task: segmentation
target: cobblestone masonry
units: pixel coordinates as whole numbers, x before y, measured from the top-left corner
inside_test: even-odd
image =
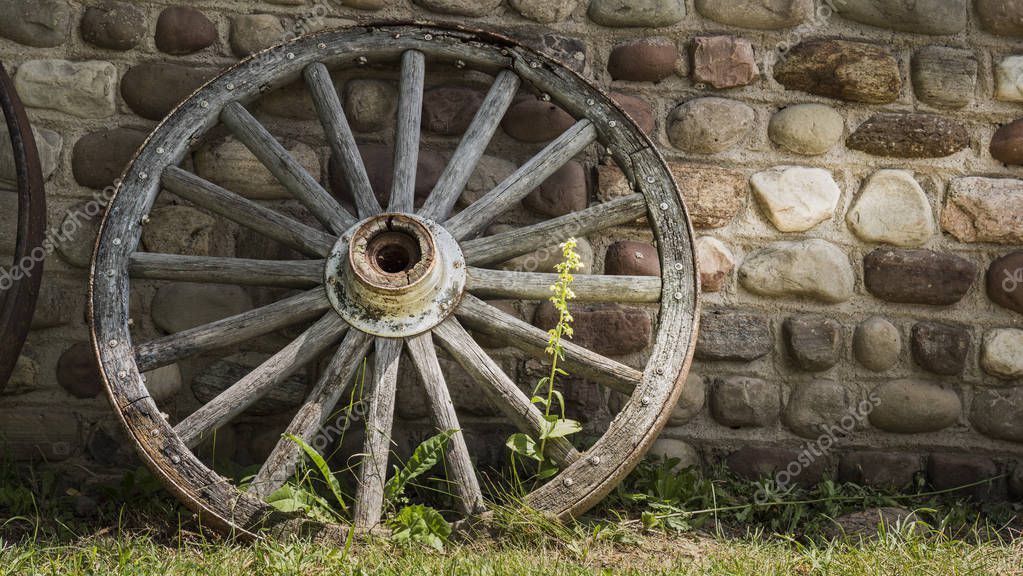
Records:
[[[1023,468],[1023,29],[1023,3],[1016,0],[589,0],[198,0],[181,6],[163,1],[0,0],[0,58],[11,67],[38,132],[47,165],[51,226],[62,225],[70,237],[48,261],[39,308],[19,370],[0,399],[0,433],[14,458],[83,463],[96,469],[131,463],[131,452],[103,398],[87,345],[85,265],[96,227],[88,200],[117,176],[155,121],[217,70],[291,35],[327,27],[383,19],[453,20],[506,33],[552,53],[605,88],[653,135],[681,184],[699,234],[705,288],[703,332],[688,387],[656,450],[692,462],[726,462],[742,475],[798,468],[798,483],[835,478],[902,487],[917,473],[941,488]],[[192,254],[286,257],[281,249],[180,202],[162,200],[144,237],[146,248]],[[132,303],[141,335],[177,330],[267,302],[267,292],[183,285],[138,289]],[[478,77],[428,74],[425,122],[428,150],[421,155],[417,196],[425,196],[486,87]],[[366,69],[337,78],[377,189],[388,189],[394,76]],[[582,158],[554,176],[501,224],[501,228],[571,211],[629,192],[618,170]],[[509,112],[495,146],[470,184],[462,203],[478,196],[515,168],[511,165],[571,122],[560,109],[525,97]],[[578,307],[578,342],[639,365],[650,342],[653,310],[628,306]],[[253,198],[289,205],[271,176],[238,143],[219,136],[197,146],[191,161],[198,173]],[[315,113],[303,89],[290,86],[267,96],[258,112],[303,164],[331,183],[327,151],[305,135]],[[627,226],[581,243],[591,272],[655,275],[659,269],[649,234]],[[480,425],[494,414],[463,373],[450,378],[472,448],[497,459],[506,431]],[[210,361],[196,360],[149,374],[149,386],[172,412],[196,407],[196,375],[208,374]],[[280,433],[263,418],[238,422],[219,435],[218,454],[245,463],[262,457]],[[622,399],[581,380],[568,379],[565,398],[593,432],[614,413]],[[398,416],[414,423],[402,446],[413,445],[425,432],[423,405],[411,374],[402,382]],[[523,384],[534,381],[541,365],[499,348],[493,356]],[[0,192],[0,252],[13,248],[14,195]],[[503,301],[499,307],[542,326],[552,321],[549,307]],[[808,440],[823,448],[810,466],[793,464]],[[270,341],[240,352],[242,364],[280,344]],[[541,251],[527,265],[549,270],[555,259]],[[1007,482],[974,495],[1005,498]],[[11,181],[12,167],[0,155],[0,183]]]

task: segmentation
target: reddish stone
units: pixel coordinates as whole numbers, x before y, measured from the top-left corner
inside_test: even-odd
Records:
[[[694,40],[693,69],[694,77],[697,82],[703,82],[720,89],[742,86],[749,84],[759,76],[759,70],[756,63],[752,45],[749,40],[730,36],[715,36],[711,37],[698,37]]]
[[[523,142],[546,142],[555,138],[560,135],[573,125],[575,121],[569,114],[554,104],[533,98],[528,98],[513,105],[508,111],[502,123],[502,127],[509,136]]]
[[[465,132],[483,101],[484,97],[482,93],[475,89],[463,86],[439,86],[425,91],[423,99],[423,116],[422,121],[424,130],[441,135],[457,135]]]
[[[634,241],[620,241],[614,243],[608,248],[605,258],[604,273],[610,275],[643,276],[661,276],[661,269],[658,251],[652,244]]]
[[[900,303],[939,305],[949,305],[960,301],[970,289],[977,275],[977,266],[970,261],[952,254],[923,250],[879,248],[864,257],[864,284],[869,292],[886,301]]]
[[[992,138],[990,145],[990,152],[993,158],[1006,164],[1015,165],[1023,165],[1023,119],[1019,119],[1001,127],[996,131]]]
[[[154,62],[135,65],[125,73],[121,83],[121,92],[125,101],[132,110],[144,118],[151,120],[161,120],[181,102],[216,75],[216,71],[212,69],[188,65]]]
[[[588,204],[588,192],[585,169],[579,162],[571,161],[555,172],[523,200],[523,205],[528,209],[541,215],[553,217],[565,215],[586,208]]]
[[[113,184],[115,180],[120,177],[138,149],[148,136],[147,132],[128,128],[116,128],[109,130],[103,130],[85,135],[76,142],[72,155],[72,170],[75,180],[81,185],[96,189],[102,189]]]
[[[217,40],[217,30],[215,25],[200,11],[193,8],[181,6],[171,6],[161,12],[156,25],[155,40],[157,48],[164,53],[176,55],[192,54],[211,45]]]
[[[613,80],[657,82],[674,74],[679,55],[678,48],[673,40],[663,37],[648,37],[620,44],[613,49],[610,55],[607,68]]]
[[[379,202],[384,206],[388,205],[393,178],[393,149],[390,145],[376,144],[364,144],[359,148],[372,187]],[[415,201],[417,206],[427,198],[438,180],[446,165],[446,157],[440,153],[426,148],[419,151],[415,189]],[[342,175],[333,157],[329,163],[328,176],[331,189],[335,195],[350,206],[354,206],[354,200],[347,188]]]
[[[572,342],[600,354],[610,356],[618,356],[642,351],[649,344],[652,331],[651,317],[641,308],[623,306],[616,304],[573,304],[569,307],[574,319],[573,325],[575,336]],[[536,308],[533,320],[534,325],[545,330],[552,329],[557,323],[559,315],[551,302],[546,301]]]
[[[988,269],[986,276],[987,294],[992,301],[1002,307],[1023,314],[1023,249],[1005,255],[993,261]]]
[[[68,392],[78,398],[93,398],[100,394],[103,388],[102,376],[91,344],[87,342],[81,342],[71,346],[61,355],[57,365],[57,381]]]
[[[948,375],[960,374],[964,369],[971,345],[971,336],[966,326],[956,323],[924,321],[914,325],[911,334],[911,350],[914,361],[924,369],[937,374]]]
[[[611,92],[610,97],[618,104],[619,104],[640,128],[645,134],[651,134],[655,128],[655,116],[653,108],[646,100],[640,97],[625,94],[617,92]]]

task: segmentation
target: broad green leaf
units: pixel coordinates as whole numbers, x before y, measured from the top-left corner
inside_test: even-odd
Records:
[[[534,440],[529,436],[523,433],[517,433],[510,436],[506,443],[507,447],[514,453],[537,461],[542,461],[542,457],[539,453],[538,446]]]
[[[331,492],[343,511],[347,512],[348,508],[345,502],[341,486],[339,482],[332,472],[324,459],[315,449],[300,438],[291,434],[285,434],[286,437],[297,444],[313,462],[330,489]]]
[[[577,421],[569,419],[564,419],[556,418],[549,421],[542,432],[541,437],[545,439],[559,438],[580,432],[582,428],[581,424]]]
[[[443,455],[451,438],[459,430],[447,430],[431,437],[421,443],[415,450],[403,468],[396,470],[395,474],[388,480],[385,486],[385,499],[390,501],[403,493],[408,483],[431,469],[439,462]]]

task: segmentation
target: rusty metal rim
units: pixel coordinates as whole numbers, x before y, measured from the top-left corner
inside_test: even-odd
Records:
[[[29,331],[39,292],[46,251],[43,247],[46,223],[45,192],[41,164],[29,120],[12,81],[2,64],[0,64],[0,103],[7,126],[15,160],[18,192],[18,216],[17,239],[11,273],[0,285],[3,291],[0,297],[0,390],[4,387],[12,374]]]

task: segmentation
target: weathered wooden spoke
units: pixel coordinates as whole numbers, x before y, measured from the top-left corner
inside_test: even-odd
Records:
[[[434,333],[441,341],[448,353],[483,387],[499,410],[521,431],[537,438],[544,424],[543,415],[524,392],[515,384],[472,338],[456,320],[450,318],[435,328]],[[551,456],[560,466],[567,466],[580,458],[579,454],[566,438],[552,438],[547,445]]]
[[[362,463],[360,467],[354,513],[354,524],[361,529],[370,529],[378,525],[382,512],[388,459],[390,454],[392,429],[399,362],[404,341],[397,339],[376,338],[373,380],[365,419],[366,434]]]
[[[305,79],[331,148],[334,159],[338,162],[342,176],[354,197],[358,214],[362,219],[379,213],[382,209],[372,189],[366,169],[338,95],[327,68],[321,63],[315,63],[307,67],[304,74]]]
[[[551,296],[551,286],[559,279],[557,274],[494,270],[478,268],[469,268],[466,288],[470,293],[483,297],[528,300],[545,300]],[[617,302],[654,303],[660,301],[661,291],[661,281],[659,277],[643,276],[575,275],[571,288],[578,302]]]
[[[409,50],[403,54],[402,61],[397,121],[395,131],[394,175],[388,211],[393,212],[412,212],[414,208],[414,195],[418,161],[425,75],[425,57],[421,51]]]
[[[183,443],[191,447],[197,445],[206,435],[222,426],[244,411],[275,386],[317,357],[337,342],[347,332],[347,325],[335,315],[329,313],[279,352],[258,366],[254,370],[176,425],[174,431]]]
[[[325,257],[337,239],[331,236],[223,188],[196,175],[172,165],[163,172],[163,184],[173,193],[199,206],[229,219],[265,236],[310,256]]]
[[[347,388],[351,384],[360,364],[359,359],[366,355],[373,340],[372,336],[350,329],[314,388],[287,428],[285,435],[297,437],[317,448],[321,443],[315,440],[316,435],[321,432]],[[303,450],[291,439],[283,435],[249,486],[249,493],[257,497],[265,498],[282,486],[293,474],[302,457]],[[335,438],[325,437],[323,445]]]
[[[481,331],[506,344],[521,349],[541,359],[549,359],[546,349],[548,345],[548,333],[508,314],[470,295],[465,295],[456,313],[460,319],[473,329]],[[644,375],[639,371],[591,351],[568,340],[562,340],[564,357],[561,362],[562,367],[571,373],[604,385],[629,396],[642,381]]]
[[[331,306],[322,288],[317,288],[307,292],[221,320],[189,329],[144,343],[135,348],[135,358],[140,371],[149,371],[198,354],[241,343],[265,334],[310,320],[323,313]]]
[[[589,120],[584,119],[580,121],[548,145],[495,188],[444,224],[457,240],[480,234],[492,220],[512,207],[584,149],[596,140],[596,132]]]
[[[420,213],[425,218],[441,221],[446,219],[455,205],[510,105],[520,84],[520,80],[516,74],[510,71],[502,71],[497,77],[480,108],[474,118]]]
[[[319,284],[322,280],[324,260],[296,261],[278,261],[138,252],[130,256],[130,273],[133,278],[201,283],[230,284],[272,287],[307,288]]]
[[[517,256],[543,248],[553,247],[572,237],[583,237],[593,232],[633,221],[646,214],[646,205],[644,197],[640,193],[593,206],[584,210],[525,227],[463,242],[463,248],[467,257],[467,263],[474,266],[482,266],[502,262]]]
[[[282,184],[293,195],[322,223],[335,233],[340,235],[355,223],[355,219],[342,208],[333,198],[287,151],[241,104],[235,102],[225,105],[220,118],[232,132],[261,162]]]
[[[458,495],[458,506],[464,514],[471,515],[483,512],[485,507],[481,488],[472,463],[461,427],[445,379],[438,361],[432,337],[427,333],[406,339],[407,349],[426,392],[433,423],[438,432],[457,430],[451,437],[447,452],[448,457],[447,464],[451,472]]]

